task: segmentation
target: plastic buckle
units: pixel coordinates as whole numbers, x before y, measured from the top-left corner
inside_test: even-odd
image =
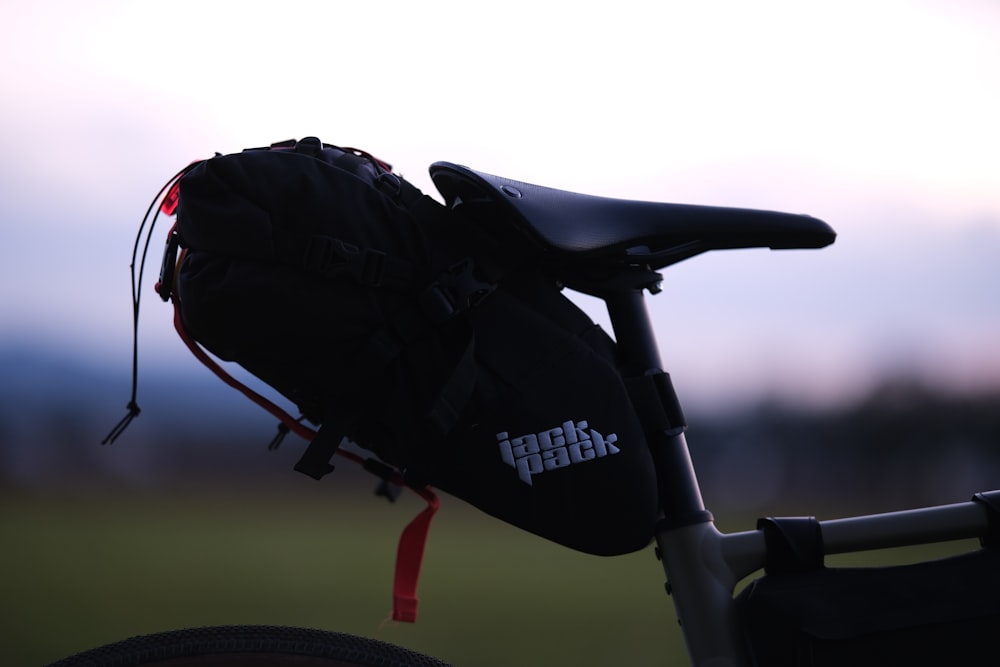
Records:
[[[164,302],[169,301],[171,295],[176,267],[178,248],[180,244],[180,237],[176,230],[172,230],[166,241],[159,275],[159,279],[155,286],[157,293]]]
[[[475,275],[475,264],[471,258],[465,258],[452,267],[448,273],[456,277],[456,285],[461,297],[460,306],[465,309],[477,306],[497,289],[494,283],[479,280]]]
[[[426,314],[436,321],[447,320],[479,304],[495,290],[496,285],[477,279],[475,275],[475,264],[471,258],[465,258],[455,264],[442,274],[438,278],[421,296],[421,304]]]

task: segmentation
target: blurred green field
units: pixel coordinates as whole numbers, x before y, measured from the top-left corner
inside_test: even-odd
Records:
[[[679,637],[657,562],[650,551],[613,559],[585,556],[529,536],[446,498],[431,530],[420,586],[420,615],[417,624],[382,624],[389,614],[396,542],[401,529],[422,507],[422,502],[408,494],[395,505],[374,497],[368,484],[358,491],[341,484],[305,484],[208,493],[202,490],[122,493],[6,494],[0,506],[0,656],[0,665],[41,665],[71,653],[136,634],[197,625],[255,623],[318,627],[374,637],[435,655],[460,665],[612,664],[624,651],[635,665],[661,664],[664,651],[676,651]]]
[[[400,530],[423,506],[411,495],[392,505],[348,484],[261,484],[254,489],[69,492],[7,492],[0,497],[0,664],[41,665],[72,653],[129,636],[188,626],[243,623],[316,627],[375,637],[435,655],[458,665],[486,667],[497,665],[652,665],[685,664],[680,635],[669,599],[662,593],[663,574],[651,551],[610,559],[582,555],[518,531],[446,497],[431,533],[420,587],[420,619],[413,625],[383,623],[390,611],[395,546]]]

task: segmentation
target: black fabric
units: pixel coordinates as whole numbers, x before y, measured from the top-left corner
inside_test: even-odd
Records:
[[[501,519],[567,546],[591,553],[614,555],[643,548],[651,539],[658,509],[655,476],[643,433],[617,369],[614,342],[565,296],[534,260],[538,249],[520,245],[497,211],[485,210],[477,219],[460,218],[369,157],[309,140],[213,158],[196,166],[181,179],[177,227],[186,255],[178,271],[176,289],[184,325],[193,338],[220,358],[238,363],[298,405],[307,418],[324,427],[297,469],[319,479],[330,470],[328,460],[342,432],[402,472],[410,483],[435,485]]]
[[[1000,491],[990,491],[988,492],[981,492],[974,494],[972,500],[978,503],[987,510],[988,515],[989,529],[986,535],[982,536],[980,541],[983,546],[992,547],[1000,546]]]
[[[383,173],[374,162],[332,147],[315,150],[316,142],[304,140],[309,150],[250,150],[205,161],[181,179],[177,227],[187,252],[177,285],[185,325],[194,338],[223,360],[235,361],[283,393],[316,423],[332,419],[346,426],[363,417],[366,399],[375,400],[380,389],[378,381],[391,368],[415,396],[399,407],[398,422],[409,425],[420,424],[422,408],[445,382],[457,356],[455,350],[469,335],[459,324],[406,332],[405,346],[388,317],[410,305],[412,285],[426,284],[452,260],[444,248],[443,208],[437,207],[438,217],[424,215],[418,224],[408,204],[423,197],[408,184],[409,200],[402,196],[401,179],[396,179],[396,196],[386,196],[379,184]],[[387,257],[388,273],[364,269],[373,255]],[[392,440],[370,446],[392,458]],[[345,155],[356,170],[348,172],[332,163],[344,164]]]
[[[580,310],[560,294],[554,283],[530,274],[511,278],[487,301],[470,313],[474,328],[478,383],[467,410],[468,425],[433,459],[424,460],[416,472],[440,488],[505,521],[516,515],[517,526],[580,551],[602,555],[614,555],[644,548],[651,540],[658,510],[656,477],[643,432],[614,363],[614,342]]]
[[[764,667],[799,666],[803,667],[862,666],[992,664],[996,662],[996,634],[1000,629],[1000,551],[986,548],[969,554],[910,565],[874,568],[822,568],[806,572],[767,575],[751,583],[736,599],[755,664]]]
[[[764,570],[769,574],[776,574],[816,570],[824,566],[824,552],[821,525],[814,517],[770,517],[758,519],[757,529],[764,533],[767,550],[767,559]]]

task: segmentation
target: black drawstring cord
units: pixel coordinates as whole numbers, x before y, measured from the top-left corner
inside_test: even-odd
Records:
[[[141,410],[135,401],[130,401],[127,406],[128,412],[124,418],[118,422],[108,435],[101,441],[101,445],[112,444],[131,422],[136,417],[140,414]]]
[[[130,266],[132,289],[133,336],[132,347],[132,379],[130,399],[126,407],[128,411],[125,417],[121,419],[101,442],[102,445],[110,445],[122,434],[127,427],[141,412],[137,402],[138,358],[138,328],[143,275],[152,234],[161,209],[161,201],[167,191],[184,175],[199,162],[194,162],[178,172],[160,189],[148,207],[140,225],[134,244]],[[136,262],[143,233],[148,222],[149,225],[137,273]]]

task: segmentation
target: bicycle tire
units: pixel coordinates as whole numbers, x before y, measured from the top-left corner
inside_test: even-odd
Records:
[[[48,667],[186,667],[449,667],[447,663],[405,648],[370,638],[323,630],[283,626],[262,626],[240,625],[191,628],[138,636],[88,650],[53,663]]]

